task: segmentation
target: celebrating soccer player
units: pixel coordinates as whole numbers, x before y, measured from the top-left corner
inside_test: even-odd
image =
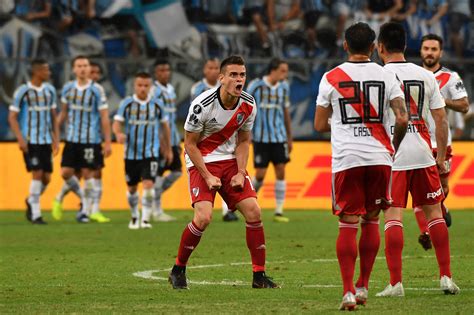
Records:
[[[125,144],[124,152],[126,180],[128,188],[127,197],[131,210],[131,219],[128,229],[151,228],[150,219],[154,194],[154,184],[158,171],[158,164],[160,152],[160,140],[163,148],[165,162],[169,164],[173,158],[169,141],[170,133],[168,122],[168,116],[165,112],[160,99],[152,97],[150,91],[152,84],[152,77],[147,73],[141,72],[135,75],[134,86],[134,95],[126,98],[122,101],[114,118],[113,130],[119,143]],[[142,202],[142,216],[140,221],[138,209],[139,198],[137,188],[139,181],[143,183]]]
[[[26,199],[27,209],[26,218],[34,224],[46,224],[41,215],[40,200],[40,196],[44,191],[49,183],[53,169],[52,162],[52,154],[56,155],[58,152],[59,138],[59,130],[56,120],[57,116],[56,111],[56,91],[54,87],[47,82],[50,76],[50,69],[46,60],[40,59],[34,59],[31,64],[31,81],[22,85],[15,91],[13,103],[10,107],[9,121],[11,128],[17,139],[20,149],[23,153],[27,170],[32,173],[32,178],[29,197]]]
[[[285,166],[290,160],[289,155],[292,149],[291,120],[289,112],[290,101],[289,100],[289,86],[286,80],[288,75],[288,64],[284,61],[275,57],[269,62],[267,74],[261,78],[255,79],[249,84],[248,93],[254,96],[258,109],[258,113],[253,130],[254,164],[256,172],[253,182],[254,187],[257,193],[262,186],[269,163],[272,162],[274,166],[276,180],[274,189],[276,202],[274,221],[288,223],[289,219],[283,215],[283,206],[286,193]]]
[[[332,179],[333,213],[339,217],[339,234],[335,245],[343,283],[343,297],[340,310],[354,309],[357,304],[365,304],[368,296],[369,279],[379,247],[380,240],[378,215],[381,209],[388,209],[390,202],[390,185],[392,156],[399,146],[405,134],[408,120],[402,91],[397,77],[369,59],[374,49],[375,32],[365,23],[358,23],[349,27],[345,32],[344,48],[349,55],[348,61],[324,74],[320,84],[315,117],[315,129],[320,132],[331,130],[332,160]],[[353,279],[358,248],[360,255],[360,276],[354,288]],[[393,130],[393,141],[390,140],[390,107],[397,121]],[[361,234],[357,248],[356,238],[358,229],[359,217],[361,217]]]
[[[443,39],[437,35],[433,34],[429,34],[422,37],[421,56],[424,68],[433,72],[439,85],[440,91],[446,105],[446,111],[453,110],[448,114],[457,115],[461,115],[462,121],[462,113],[466,113],[469,109],[469,102],[467,93],[462,80],[457,73],[441,65],[440,62],[443,52]],[[451,146],[452,140],[452,136],[448,121],[448,140],[446,154],[446,172],[440,175],[441,182],[445,198],[441,202],[441,207],[447,226],[451,226],[451,216],[444,204],[444,202],[449,192],[448,177],[450,173],[452,156],[452,150]],[[431,248],[431,242],[425,216],[422,209],[418,207],[414,209],[421,235],[420,234],[419,241],[422,246],[426,250]],[[435,159],[437,154],[437,146],[435,134],[434,123],[432,116],[428,116],[432,149]]]
[[[101,168],[103,160],[102,154],[107,158],[111,153],[111,134],[107,100],[102,86],[90,79],[90,63],[87,57],[77,56],[71,61],[76,80],[66,83],[63,88],[61,97],[62,109],[58,120],[60,125],[67,118],[66,143],[63,152],[61,164],[61,174],[66,184],[62,189],[70,189],[81,199],[82,207],[76,218],[78,222],[83,223],[89,222],[88,213],[98,192],[93,175],[94,171]],[[53,204],[53,216],[59,220],[62,215],[62,205],[57,197]],[[84,189],[80,188],[79,180],[75,175],[75,169],[80,169],[84,180]],[[90,214],[97,221],[108,221],[100,211]],[[105,142],[102,148],[102,134]]]
[[[406,33],[402,25],[397,23],[386,23],[381,27],[378,39],[378,53],[385,65],[384,68],[395,73],[402,82],[409,119],[407,133],[394,157],[392,180],[392,192],[393,202],[391,207],[385,211],[385,254],[390,276],[390,284],[376,296],[404,296],[404,291],[402,283],[402,265],[403,231],[402,217],[403,211],[407,204],[408,192],[412,195],[413,206],[422,208],[428,222],[429,233],[434,246],[439,267],[440,287],[447,294],[457,294],[459,289],[451,278],[450,261],[450,248],[448,230],[442,214],[440,203],[444,197],[439,176],[447,171],[445,162],[448,132],[448,127],[444,102],[434,75],[430,72],[415,64],[406,62],[404,55],[406,44]],[[429,115],[433,116],[437,151],[436,160],[432,155],[428,119]]]
[[[255,101],[251,95],[243,91],[246,78],[246,69],[244,59],[238,56],[231,56],[221,61],[219,79],[221,86],[207,91],[198,96],[191,104],[185,126],[185,156],[189,177],[189,186],[194,212],[194,218],[183,231],[176,260],[168,279],[175,289],[187,289],[186,265],[190,256],[197,246],[204,231],[211,222],[213,204],[216,192],[220,194],[231,210],[240,210],[246,221],[246,238],[252,261],[253,277],[252,288],[274,288],[279,287],[265,275],[265,261],[266,249],[263,225],[261,221],[261,210],[256,200],[256,194],[246,170],[251,139],[251,131],[257,111]]]

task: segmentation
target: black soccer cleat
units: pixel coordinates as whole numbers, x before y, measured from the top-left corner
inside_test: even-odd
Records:
[[[185,267],[182,267],[175,265],[172,269],[169,275],[168,280],[171,285],[172,285],[173,289],[188,289],[186,274],[186,270]]]
[[[36,219],[32,221],[32,224],[43,225],[47,225],[47,222],[44,221],[42,217],[40,217],[36,218]]]
[[[254,271],[253,276],[252,288],[256,288],[260,289],[267,288],[280,288],[280,286],[274,282],[273,282],[271,277],[266,276],[265,272],[255,272]]]
[[[427,233],[422,233],[424,234],[419,235],[418,241],[424,250],[426,251],[432,248],[432,243],[430,237],[431,236]]]
[[[29,202],[27,197],[25,200],[25,201],[27,208],[26,212],[26,216],[27,220],[31,222],[32,220],[32,211],[31,204]]]
[[[228,211],[223,217],[223,221],[227,222],[238,221],[238,217],[234,212],[230,211]]]

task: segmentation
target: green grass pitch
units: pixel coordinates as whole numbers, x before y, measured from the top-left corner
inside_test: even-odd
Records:
[[[62,222],[53,222],[48,212],[44,214],[49,226],[33,226],[24,219],[24,214],[19,212],[0,212],[0,313],[206,313],[336,313],[342,296],[341,281],[335,253],[335,241],[337,233],[337,219],[328,211],[288,211],[291,222],[287,224],[273,223],[271,211],[264,211],[264,222],[267,244],[267,273],[283,287],[275,290],[256,290],[250,288],[251,274],[250,258],[245,241],[245,228],[243,222],[222,223],[220,213],[215,212],[214,221],[207,230],[190,260],[187,271],[190,282],[190,290],[176,291],[164,280],[174,261],[182,230],[192,217],[191,211],[170,212],[180,219],[172,223],[155,223],[152,230],[129,231],[127,227],[130,213],[124,211],[106,213],[113,219],[109,224],[79,224],[74,221],[74,213],[68,212]],[[418,233],[413,213],[405,212],[404,282],[406,298],[376,298],[375,294],[386,286],[389,277],[384,258],[383,225],[380,226],[382,237],[381,246],[371,279],[367,306],[358,308],[359,312],[417,314],[421,313],[472,314],[474,310],[474,256],[473,243],[474,211],[457,211],[453,214],[453,225],[450,230],[453,278],[462,290],[459,296],[446,296],[439,290],[438,271],[433,249],[425,253],[417,242]]]

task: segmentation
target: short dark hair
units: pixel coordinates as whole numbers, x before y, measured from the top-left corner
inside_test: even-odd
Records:
[[[36,58],[31,61],[31,66],[32,68],[37,66],[42,65],[48,64],[47,60],[42,58]]]
[[[288,63],[284,60],[279,58],[272,58],[269,64],[268,63],[267,74],[269,74],[273,71],[278,69],[278,67],[282,64],[286,64]]]
[[[353,54],[366,54],[370,53],[370,48],[374,41],[376,36],[374,30],[366,23],[360,22],[350,26],[345,32],[344,36],[348,46],[349,52]]]
[[[75,62],[80,59],[85,59],[89,60],[89,58],[87,56],[83,55],[79,55],[77,56],[76,56],[72,59],[71,64],[71,66],[74,66]]]
[[[102,68],[100,64],[96,62],[90,62],[90,66],[92,67],[93,66],[98,67],[101,71],[102,69]]]
[[[220,68],[220,73],[224,73],[228,65],[245,65],[245,61],[244,61],[243,57],[236,55],[231,55],[223,60],[221,63]]]
[[[424,35],[421,40],[421,44],[423,44],[424,41],[429,40],[433,40],[438,41],[440,48],[441,51],[443,48],[443,39],[439,35],[433,34],[426,34],[428,35]]]
[[[169,61],[167,59],[161,58],[157,58],[159,59],[156,59],[153,65],[154,69],[155,68],[160,65],[170,65]]]
[[[402,24],[394,22],[388,22],[381,26],[378,38],[378,42],[384,45],[385,49],[390,53],[402,53],[405,51],[406,43],[406,32]]]
[[[136,78],[134,79],[138,78],[147,79],[152,79],[152,77],[149,73],[144,71],[139,71],[141,72],[137,72],[134,77]]]

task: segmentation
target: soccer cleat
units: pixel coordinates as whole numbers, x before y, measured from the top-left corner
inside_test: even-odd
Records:
[[[25,201],[27,207],[26,212],[26,216],[27,220],[31,222],[32,220],[32,210],[31,205],[28,200],[28,198],[26,198]]]
[[[143,229],[151,229],[152,227],[152,225],[147,221],[146,220],[142,220],[140,224],[140,227]]]
[[[440,279],[440,287],[442,291],[446,294],[450,294],[455,295],[460,293],[460,289],[454,282],[451,277],[446,276],[442,276]]]
[[[139,221],[137,218],[132,218],[129,223],[128,228],[132,230],[138,230],[140,228]]]
[[[111,221],[110,218],[105,217],[101,212],[96,212],[98,213],[91,214],[89,218],[93,221],[95,221],[99,223],[106,223]]]
[[[340,305],[339,310],[347,310],[351,311],[355,309],[357,302],[356,303],[356,298],[353,293],[349,291],[343,297],[342,301]]]
[[[273,221],[274,220],[276,222],[283,223],[287,223],[289,222],[289,218],[286,217],[281,214],[276,214],[275,213]]]
[[[424,232],[426,233],[421,234],[418,239],[419,245],[420,243],[422,247],[425,251],[431,249],[432,247],[432,245],[429,233],[428,233]]]
[[[368,298],[368,290],[364,287],[356,287],[356,292],[355,297],[357,305],[365,305]]]
[[[238,217],[234,212],[230,211],[228,211],[223,217],[223,221],[227,222],[238,221]]]
[[[53,219],[58,221],[62,219],[63,211],[62,203],[59,200],[55,199],[54,201],[53,199],[52,210],[52,215]]]
[[[178,220],[174,217],[163,212],[159,214],[158,214],[154,212],[152,215],[154,221],[159,222],[170,222]]]
[[[168,280],[171,285],[172,285],[173,289],[188,289],[186,274],[186,272],[185,268],[181,268],[175,265],[169,275]]]
[[[280,288],[280,286],[274,282],[273,282],[271,277],[265,276],[267,275],[263,272],[254,272],[253,277],[252,288],[260,288],[258,289],[267,288]]]
[[[446,207],[446,211],[443,216],[443,217],[446,223],[446,226],[449,228],[452,224],[452,219],[451,214],[447,208]]]
[[[88,223],[89,221],[89,217],[85,214],[81,212],[78,212],[76,216],[76,221],[79,223]]]
[[[43,217],[39,217],[32,221],[32,224],[41,225],[47,225],[47,221],[46,223],[42,218]]]
[[[401,282],[398,282],[393,286],[390,284],[382,291],[376,294],[377,297],[402,297],[405,295],[403,286]]]

